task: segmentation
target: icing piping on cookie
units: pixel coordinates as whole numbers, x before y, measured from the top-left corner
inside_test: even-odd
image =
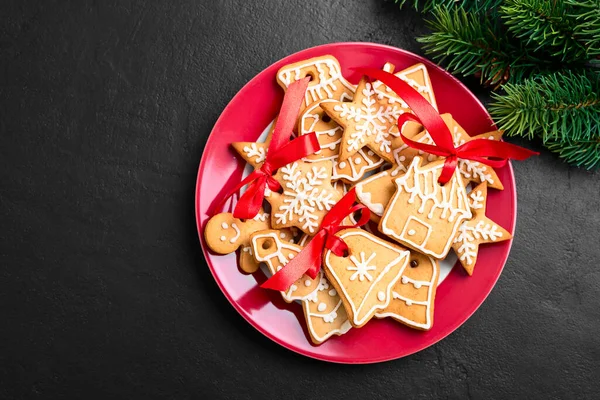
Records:
[[[370,255],[368,259],[365,259],[365,252],[360,252],[360,261],[354,255],[350,255],[350,260],[355,264],[347,266],[347,270],[352,271],[356,271],[351,275],[350,280],[353,281],[358,277],[359,280],[363,282],[366,277],[371,282],[373,278],[368,272],[376,270],[376,266],[368,264],[376,257],[376,253],[374,252]]]
[[[400,255],[394,259],[385,267],[381,273],[370,286],[367,292],[358,306],[358,307],[352,302],[348,292],[340,280],[339,276],[336,274],[329,261],[332,253],[328,250],[325,257],[325,264],[332,275],[338,283],[346,298],[353,312],[354,324],[359,327],[370,317],[374,310],[379,309],[383,309],[388,306],[391,300],[391,296],[387,296],[386,301],[382,304],[374,304],[370,310],[364,314],[364,318],[359,319],[358,314],[374,287],[384,278],[391,268],[400,262],[405,257],[405,262],[398,275],[399,279],[406,266],[408,251],[401,252],[387,243],[374,236],[368,236],[364,232],[350,231],[339,236],[342,240],[349,236],[362,236],[368,240],[375,242],[382,246],[387,248]],[[397,279],[391,279],[386,288],[386,293],[391,293],[393,287]]]

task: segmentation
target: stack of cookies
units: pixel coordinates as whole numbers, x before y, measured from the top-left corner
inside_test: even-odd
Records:
[[[399,134],[418,142],[432,144],[432,136],[417,123],[409,122],[400,127],[396,123],[400,115],[411,111],[405,102],[381,82],[370,82],[364,77],[356,87],[342,76],[339,62],[333,56],[323,56],[285,66],[277,72],[277,81],[284,91],[292,83],[307,76],[311,78],[299,115],[296,135],[316,133],[322,149],[314,154],[280,168],[273,177],[283,186],[280,192],[266,190],[264,207],[252,220],[238,220],[230,212],[214,215],[205,226],[205,241],[213,252],[225,254],[239,250],[239,269],[245,273],[256,273],[262,264],[269,276],[280,270],[303,249],[319,229],[324,217],[351,187],[355,189],[357,200],[371,211],[371,223],[361,228],[346,229],[336,233],[349,247],[348,253],[338,257],[328,250],[324,253],[321,271],[315,279],[305,275],[281,293],[285,301],[302,303],[310,338],[317,345],[334,335],[342,335],[352,328],[361,328],[372,318],[391,318],[413,329],[428,330],[433,326],[434,301],[440,272],[438,261],[444,259],[452,248],[468,275],[473,273],[480,244],[510,240],[511,234],[488,218],[485,213],[488,188],[502,190],[503,186],[492,168],[482,163],[461,159],[451,180],[444,185],[437,183],[445,160],[407,146]],[[417,91],[437,110],[435,96],[425,64],[417,64],[394,74],[394,66],[388,63],[383,68],[406,82]],[[253,168],[260,168],[266,157],[271,131],[264,143],[240,142],[231,145]],[[447,113],[442,118],[452,133],[455,147],[475,138],[500,140],[502,133],[495,131],[472,137]],[[347,224],[355,222],[350,214]]]

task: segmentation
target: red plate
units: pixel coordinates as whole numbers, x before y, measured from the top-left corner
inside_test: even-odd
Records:
[[[199,169],[195,201],[197,225],[205,257],[215,279],[224,294],[239,313],[253,326],[265,335],[288,349],[313,358],[340,363],[374,363],[400,358],[417,352],[439,341],[459,327],[482,304],[497,280],[508,257],[511,241],[481,247],[474,274],[471,278],[460,268],[455,268],[437,290],[433,328],[427,332],[413,330],[389,319],[371,320],[365,327],[351,330],[343,336],[334,336],[320,346],[313,345],[307,334],[301,305],[297,303],[286,304],[278,292],[259,289],[258,285],[266,279],[260,271],[248,277],[239,272],[235,253],[224,256],[212,254],[203,239],[202,228],[209,217],[207,213],[213,200],[224,195],[240,180],[245,165],[230,148],[230,143],[236,141],[255,141],[275,116],[281,104],[283,92],[276,82],[276,72],[284,65],[306,59],[328,54],[335,56],[341,64],[344,76],[355,84],[360,77],[349,70],[359,66],[381,68],[385,62],[393,63],[398,71],[417,63],[425,63],[428,69],[440,112],[449,113],[472,135],[493,130],[491,119],[484,107],[470,91],[451,75],[427,60],[406,51],[383,45],[367,43],[336,43],[304,50],[285,58],[266,68],[241,89],[224,110],[214,127],[205,148]],[[506,188],[502,191],[490,190],[486,214],[510,232],[514,231],[516,215],[516,195],[513,171],[510,164],[496,172]]]

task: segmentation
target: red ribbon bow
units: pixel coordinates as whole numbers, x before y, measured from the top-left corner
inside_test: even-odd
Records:
[[[485,139],[475,139],[456,147],[454,146],[453,137],[450,131],[440,115],[422,95],[407,83],[391,73],[371,68],[359,68],[358,71],[382,82],[402,98],[410,108],[413,114],[405,113],[398,118],[398,127],[401,128],[406,121],[413,121],[419,123],[428,131],[435,144],[431,145],[413,141],[401,134],[403,140],[409,146],[436,155],[445,157],[444,167],[438,180],[439,184],[444,184],[452,178],[459,158],[473,160],[487,165],[493,168],[499,168],[505,165],[509,159],[523,160],[533,155],[539,155],[539,153],[505,142],[494,141]]]
[[[351,189],[340,201],[336,203],[323,219],[320,229],[307,246],[295,256],[292,260],[265,282],[260,287],[270,289],[281,291],[285,291],[297,280],[306,274],[315,280],[320,270],[322,261],[322,254],[325,248],[330,249],[336,256],[343,256],[348,249],[348,247],[344,241],[334,234],[339,231],[348,228],[355,228],[363,225],[368,222],[370,215],[369,210],[362,204],[353,205],[355,201],[355,190]],[[348,216],[359,210],[363,210],[361,217],[357,223],[353,225],[341,225],[341,222]]]
[[[240,198],[233,212],[233,217],[241,219],[251,219],[257,215],[264,199],[264,193],[267,186],[273,191],[278,191],[281,187],[278,181],[271,176],[280,168],[320,150],[320,145],[314,131],[290,141],[290,137],[297,120],[298,113],[306,92],[310,78],[307,77],[291,84],[286,91],[280,111],[266,155],[265,161],[260,168],[255,170],[232,189],[218,204],[214,211],[220,211],[226,200],[246,185],[249,185],[246,191]]]

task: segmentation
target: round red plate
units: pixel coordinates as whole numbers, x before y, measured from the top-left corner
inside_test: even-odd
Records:
[[[297,303],[286,304],[278,292],[259,289],[258,285],[266,279],[260,271],[250,276],[242,275],[237,268],[236,253],[224,256],[211,254],[204,241],[202,228],[209,217],[207,213],[212,202],[226,193],[240,180],[244,164],[230,148],[230,143],[236,141],[255,141],[275,116],[281,103],[283,92],[276,82],[276,72],[284,65],[305,59],[330,54],[339,60],[345,77],[356,84],[360,77],[349,69],[359,66],[381,68],[385,62],[392,62],[398,71],[417,63],[425,63],[428,69],[440,112],[449,113],[472,135],[483,133],[494,129],[490,117],[483,106],[469,90],[452,76],[434,64],[409,52],[387,46],[368,43],[337,43],[310,48],[287,57],[266,68],[241,89],[224,110],[217,122],[206,145],[199,169],[195,203],[197,224],[203,250],[209,267],[223,293],[239,313],[253,326],[265,335],[286,348],[301,354],[326,361],[344,363],[372,363],[395,359],[415,353],[437,342],[458,328],[483,302],[496,282],[508,257],[511,241],[481,247],[474,274],[469,278],[460,267],[455,268],[437,290],[433,328],[427,332],[413,330],[391,320],[372,320],[362,329],[351,329],[346,335],[333,337],[320,346],[313,345],[307,334],[301,305]],[[490,190],[486,214],[510,232],[514,231],[516,212],[516,196],[513,172],[510,164],[496,172],[506,188],[502,191]]]

